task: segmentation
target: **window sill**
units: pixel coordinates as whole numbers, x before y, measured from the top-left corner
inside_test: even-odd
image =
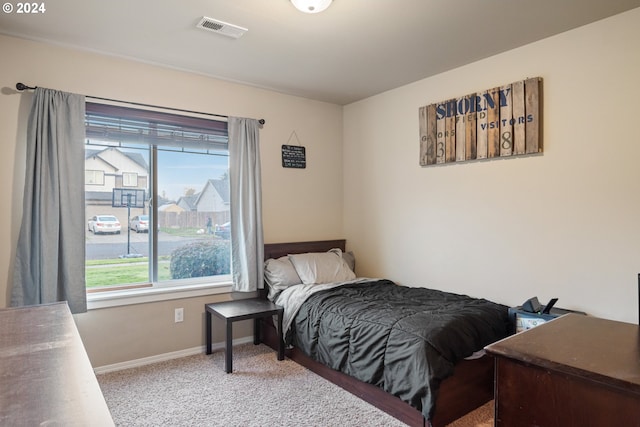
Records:
[[[146,288],[135,290],[104,292],[87,294],[87,309],[89,310],[161,301],[227,293],[232,292],[232,284],[229,282],[220,282],[186,286],[185,285],[170,287]]]

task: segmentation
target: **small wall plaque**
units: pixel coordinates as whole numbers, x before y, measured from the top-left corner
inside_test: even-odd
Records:
[[[287,145],[282,145],[282,167],[287,168],[306,168],[306,151],[305,147],[301,146]]]

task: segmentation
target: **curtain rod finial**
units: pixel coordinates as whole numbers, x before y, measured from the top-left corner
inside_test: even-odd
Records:
[[[36,87],[30,87],[24,84],[19,82],[19,83],[15,84],[17,85],[15,86],[18,91],[29,90],[36,89]]]

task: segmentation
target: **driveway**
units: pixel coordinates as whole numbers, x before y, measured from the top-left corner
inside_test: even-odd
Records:
[[[127,233],[125,229],[119,235],[115,234],[102,234],[94,235],[92,232],[86,231],[86,259],[88,260],[117,258],[124,255],[131,254],[139,254],[146,257],[149,253],[149,235],[146,233],[137,233],[131,230],[130,237],[130,248],[127,247]],[[163,233],[158,233],[158,250],[160,256],[169,255],[177,248],[186,244],[200,240],[213,238],[209,236],[197,237],[184,237]]]

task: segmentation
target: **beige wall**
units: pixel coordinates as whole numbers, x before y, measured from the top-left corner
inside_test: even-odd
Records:
[[[266,242],[339,238],[343,236],[342,217],[342,108],[336,105],[309,100],[137,62],[7,37],[0,35],[0,50],[2,54],[0,106],[0,139],[3,151],[0,161],[1,198],[5,206],[0,223],[0,308],[8,305],[8,285],[12,276],[12,266],[21,218],[25,155],[24,135],[31,95],[17,93],[14,88],[17,82],[95,96],[204,112],[266,119],[266,124],[261,131],[261,148],[263,175],[263,214]],[[96,310],[75,317],[93,365],[100,366],[204,345],[203,303],[230,298],[230,294]],[[307,170],[281,168],[280,149],[294,131],[307,150]],[[185,307],[185,322],[178,324],[173,323],[173,312],[176,307]],[[238,335],[246,336],[251,328],[240,326]],[[223,340],[216,330],[216,340]]]
[[[593,315],[637,323],[638,303],[637,275],[640,271],[640,140],[637,129],[640,92],[640,8],[629,12],[393,90],[345,107],[344,128],[345,236],[358,257],[359,274],[392,278],[403,284],[434,287],[479,296],[514,305],[536,294],[543,303],[558,296],[558,306],[582,310]],[[531,77],[539,76],[544,79],[544,154],[540,156],[421,168],[419,162],[418,107]]]
[[[640,99],[640,10],[636,10],[397,89],[344,107],[322,103],[136,62],[1,36],[0,138],[5,153],[0,160],[0,176],[5,208],[0,226],[0,307],[6,306],[21,213],[25,149],[22,141],[31,96],[13,91],[16,81],[73,92],[192,110],[267,119],[261,134],[265,242],[347,238],[358,259],[358,274],[391,278],[402,284],[433,287],[485,297],[511,305],[537,294],[543,302],[558,296],[560,306],[583,310],[598,316],[633,322],[637,319],[637,274],[640,270],[639,228],[640,202],[640,142],[636,131],[636,100]],[[418,107],[535,75],[544,78],[544,155],[428,168],[419,167]],[[93,365],[101,366],[204,345],[203,303],[232,298],[221,295],[94,310],[75,317]],[[283,169],[280,165],[280,146],[288,142],[293,131],[307,150],[307,170]],[[185,322],[173,324],[173,308],[185,307]],[[246,336],[251,328],[245,324],[239,326],[237,336]],[[215,329],[215,341],[222,341],[221,330]]]

